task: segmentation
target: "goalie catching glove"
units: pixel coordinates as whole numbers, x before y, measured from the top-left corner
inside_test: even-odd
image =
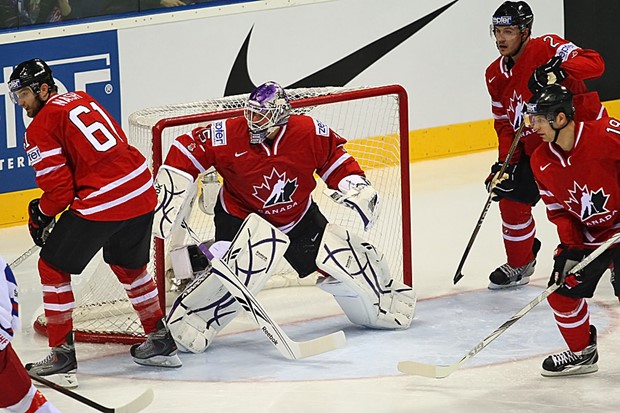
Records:
[[[365,232],[369,230],[374,226],[380,212],[380,196],[365,177],[358,175],[351,175],[342,179],[338,185],[339,191],[331,190],[326,190],[325,193],[335,202],[346,206],[357,212],[362,220]]]

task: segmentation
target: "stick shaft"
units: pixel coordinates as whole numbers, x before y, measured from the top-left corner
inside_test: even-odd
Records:
[[[463,277],[462,271],[463,267],[475,240],[484,220],[491,205],[493,194],[491,189],[478,220],[464,252],[458,266],[453,279],[453,283],[457,284]],[[515,134],[514,138],[506,158],[497,175],[501,177],[504,173],[515,151],[525,124],[526,123],[522,122]]]

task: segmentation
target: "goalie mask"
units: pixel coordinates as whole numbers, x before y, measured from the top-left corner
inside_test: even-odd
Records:
[[[8,84],[11,99],[16,105],[18,102],[18,97],[16,92],[29,86],[35,94],[38,95],[42,84],[46,84],[55,90],[55,83],[52,76],[52,72],[48,65],[43,60],[35,58],[21,63],[15,68],[10,77]]]
[[[291,106],[284,90],[280,85],[275,82],[267,82],[256,88],[250,95],[245,105],[244,115],[247,122],[250,134],[250,144],[260,144],[277,128],[286,124],[289,118],[291,111]]]

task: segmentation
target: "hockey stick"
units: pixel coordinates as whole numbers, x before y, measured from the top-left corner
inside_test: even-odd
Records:
[[[464,275],[462,271],[465,262],[476,238],[479,231],[490,207],[492,199],[495,195],[491,189],[489,192],[486,202],[467,245],[453,279],[453,283],[456,285],[460,279],[462,279]],[[517,131],[505,160],[500,170],[495,176],[498,177],[502,177],[515,151],[521,136],[522,131],[526,123],[522,121]]]
[[[35,245],[33,245],[33,246],[13,261],[9,266],[13,269],[19,265],[32,255],[36,251],[40,248],[39,246]]]
[[[459,361],[451,365],[436,365],[421,363],[413,361],[402,361],[398,363],[398,370],[409,375],[415,375],[436,378],[444,378],[458,369],[469,359],[473,357],[542,301],[546,299],[549,295],[559,288],[559,285],[553,284],[536,297],[493,332],[474,347]],[[605,251],[613,244],[620,239],[620,233],[617,233],[572,268],[569,273],[575,273],[581,270],[588,265]]]
[[[52,389],[57,391],[82,403],[98,411],[106,413],[135,413],[141,411],[151,404],[154,398],[154,394],[153,390],[149,388],[138,397],[132,401],[122,406],[114,408],[104,406],[79,394],[65,388],[57,384],[39,376],[34,375],[30,375],[31,379],[43,384]]]
[[[234,273],[225,262],[214,257],[211,261],[213,273],[217,275],[222,283],[250,316],[269,340],[280,352],[285,357],[292,360],[305,358],[346,346],[346,341],[344,333],[340,331],[311,340],[298,342],[292,340],[268,314],[249,290]],[[199,248],[205,253],[203,244],[199,244]]]

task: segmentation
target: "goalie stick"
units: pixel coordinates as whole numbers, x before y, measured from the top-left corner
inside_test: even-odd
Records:
[[[149,388],[138,397],[132,401],[122,406],[114,408],[104,406],[79,394],[65,388],[44,378],[34,375],[30,375],[31,379],[43,384],[52,389],[57,391],[82,403],[98,411],[106,413],[135,413],[141,411],[151,404],[154,398],[154,394],[153,390]]]
[[[549,295],[559,288],[559,285],[553,284],[536,297],[493,332],[470,350],[460,361],[451,365],[437,365],[421,363],[413,361],[402,361],[398,363],[398,370],[409,375],[415,375],[436,378],[445,378],[463,365],[469,359],[477,354],[542,301],[546,299]],[[613,244],[620,239],[620,233],[617,233],[607,241],[601,245],[581,261],[571,268],[570,273],[575,273],[581,270],[588,265],[605,251]]]
[[[475,240],[485,218],[490,207],[492,199],[495,195],[491,189],[487,198],[486,202],[472,234],[469,240],[453,279],[453,283],[456,285],[464,276],[462,272],[463,267],[466,260]],[[495,176],[502,177],[515,151],[521,136],[522,131],[526,123],[522,121],[517,131],[505,160],[500,170]]]
[[[225,263],[214,257],[211,261],[213,273],[218,276],[222,283],[250,316],[259,327],[262,332],[284,357],[292,360],[305,358],[346,346],[346,341],[344,333],[340,331],[310,340],[298,342],[292,340],[268,314],[249,290]],[[207,256],[206,246],[199,244],[200,250]]]

